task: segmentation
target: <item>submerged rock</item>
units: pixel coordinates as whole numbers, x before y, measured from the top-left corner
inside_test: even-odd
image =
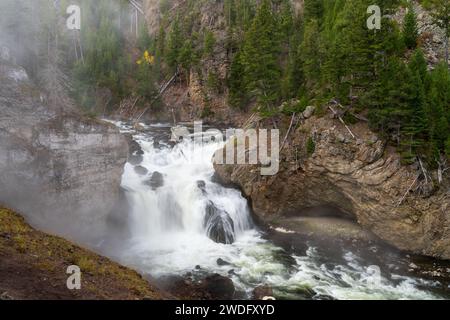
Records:
[[[231,265],[230,263],[226,261],[221,258],[220,257],[217,261],[217,265],[220,266],[227,266]]]
[[[207,231],[207,234],[209,238],[218,243],[228,244],[232,244],[235,240],[234,231],[234,223],[228,213],[219,209],[211,202],[206,206],[206,212],[204,221],[204,225]]]
[[[152,190],[156,190],[161,187],[164,186],[164,176],[160,173],[156,171],[156,172],[153,173],[151,178],[147,181],[144,183],[152,188]]]
[[[205,181],[197,181],[197,186],[205,195],[206,191],[206,185]]]
[[[136,166],[134,169],[136,173],[143,176],[148,174],[148,170],[144,167],[140,166]]]

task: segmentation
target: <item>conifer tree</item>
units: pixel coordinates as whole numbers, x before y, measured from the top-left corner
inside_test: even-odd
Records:
[[[244,70],[243,74],[243,78],[245,89],[251,98],[255,98],[259,105],[260,110],[266,111],[270,112],[280,97],[280,86],[281,70],[278,59],[280,54],[279,31],[277,21],[272,11],[270,0],[264,0],[259,8],[251,26],[246,36],[242,51],[241,62]]]
[[[323,15],[324,9],[324,1],[322,0],[305,0],[304,3],[304,17],[306,21],[308,21],[314,19],[320,21]]]
[[[317,20],[311,20],[306,24],[304,34],[304,38],[302,43],[299,48],[300,55],[302,63],[302,67],[305,79],[305,86],[307,90],[312,92],[318,88],[320,83],[320,79],[322,59],[322,51],[320,34],[319,30],[319,26]]]
[[[229,97],[228,99],[231,106],[238,108],[243,108],[247,102],[246,97],[246,91],[243,78],[244,67],[241,61],[242,57],[239,51],[234,58],[230,68],[228,79]]]
[[[180,19],[178,15],[172,24],[170,32],[168,38],[166,57],[167,64],[174,70],[179,64],[179,59],[181,50],[184,43],[183,42],[182,34],[180,24]]]
[[[416,14],[413,6],[409,4],[408,9],[408,11],[404,18],[403,35],[404,42],[407,48],[412,49],[416,48],[417,46],[417,42],[419,34],[418,35],[418,30]]]

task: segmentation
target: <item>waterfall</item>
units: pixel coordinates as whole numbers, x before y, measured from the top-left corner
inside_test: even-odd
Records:
[[[436,286],[435,282],[398,273],[401,268],[407,267],[410,262],[407,258],[399,258],[398,254],[389,257],[388,253],[375,255],[372,248],[355,249],[338,243],[304,243],[308,248],[306,252],[289,252],[268,240],[252,223],[248,204],[240,191],[222,186],[214,181],[213,154],[224,145],[209,134],[200,139],[186,139],[176,144],[170,144],[170,126],[141,124],[145,132],[136,132],[131,125],[120,122],[114,122],[122,131],[132,135],[138,146],[133,146],[134,153],[126,165],[122,180],[122,186],[126,193],[131,209],[128,216],[129,238],[109,255],[126,265],[134,268],[144,275],[159,277],[175,275],[218,273],[232,279],[238,291],[250,298],[253,288],[262,285],[270,285],[278,298],[297,299],[330,297],[338,299],[426,299],[442,297],[433,291]],[[382,270],[373,264],[388,265],[389,272]]]
[[[142,161],[135,165],[128,163],[125,169],[122,185],[127,192],[127,196],[132,207],[130,224],[133,236],[137,238],[147,238],[148,243],[158,243],[161,236],[179,238],[187,238],[190,234],[205,238],[204,241],[214,241],[219,243],[230,244],[247,230],[251,229],[251,222],[247,202],[238,191],[225,188],[212,181],[214,171],[212,160],[214,152],[223,146],[209,139],[203,142],[202,146],[195,145],[201,143],[186,139],[172,148],[162,141],[155,141],[153,137],[142,135],[136,136],[136,140],[142,149]]]

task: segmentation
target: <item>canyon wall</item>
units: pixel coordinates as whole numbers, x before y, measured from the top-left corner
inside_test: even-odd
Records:
[[[336,119],[332,119],[328,116],[320,117],[315,116],[300,122],[298,127],[291,135],[281,154],[280,171],[277,175],[268,177],[261,176],[259,167],[247,165],[216,165],[216,172],[224,182],[240,186],[246,196],[251,199],[256,216],[268,224],[274,224],[286,217],[299,217],[307,209],[324,206],[336,208],[385,241],[403,250],[444,259],[450,259],[450,182],[448,176],[438,190],[430,190],[430,185],[425,186],[423,180],[417,178],[421,168],[402,165],[400,157],[394,149],[386,146],[385,142],[370,131],[365,122],[350,126],[356,136],[355,140],[343,125]],[[314,150],[307,146],[309,140],[315,142]],[[420,186],[424,192],[416,191]]]
[[[87,119],[71,111],[65,112],[63,106],[57,112],[46,106],[45,97],[33,83],[23,68],[7,61],[6,47],[0,61],[0,202],[21,211],[32,223],[42,229],[82,239],[79,235],[99,236],[106,223],[107,217],[116,204],[120,189],[120,183],[124,165],[127,159],[128,147],[126,141],[113,126],[96,120]]]

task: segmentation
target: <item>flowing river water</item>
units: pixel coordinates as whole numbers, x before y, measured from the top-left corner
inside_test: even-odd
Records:
[[[128,217],[129,235],[114,256],[121,262],[136,269],[145,276],[158,278],[176,275],[217,273],[232,279],[241,297],[250,298],[253,288],[263,285],[271,286],[277,299],[443,299],[450,298],[449,283],[450,266],[426,259],[420,260],[398,252],[384,249],[377,245],[367,248],[337,243],[329,245],[307,240],[300,249],[291,243],[285,246],[278,244],[252,222],[251,213],[248,202],[238,190],[226,187],[215,182],[212,158],[216,150],[222,147],[222,143],[213,141],[194,147],[195,141],[186,139],[175,145],[169,145],[170,125],[142,125],[145,130],[135,131],[131,126],[121,122],[114,122],[124,133],[131,134],[142,149],[139,164],[127,163],[122,182],[131,210]],[[228,245],[211,240],[211,219],[207,220],[207,214],[212,210],[232,220],[228,225],[225,218],[223,228],[232,241]]]

